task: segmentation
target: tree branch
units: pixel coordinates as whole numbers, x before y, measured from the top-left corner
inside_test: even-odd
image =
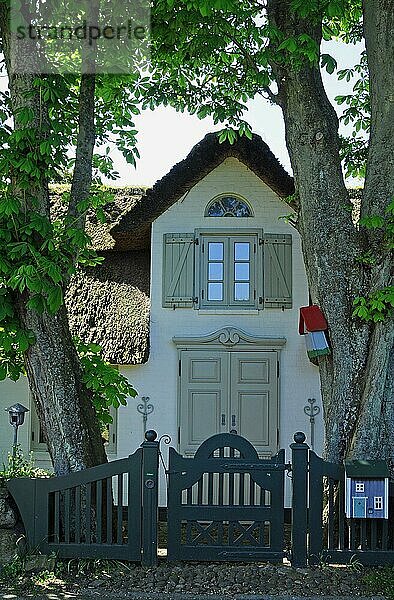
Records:
[[[86,212],[81,213],[78,209],[78,204],[87,198],[89,194],[92,180],[92,161],[95,142],[95,125],[94,121],[95,105],[95,74],[83,74],[81,78],[79,97],[79,117],[78,121],[79,127],[77,141],[75,165],[73,175],[71,189],[70,200],[68,208],[68,216],[74,218],[78,227],[84,229],[86,217]]]
[[[371,126],[364,195],[361,210],[361,216],[378,214],[383,215],[388,203],[394,196],[394,155],[393,150],[394,128],[394,97],[392,79],[394,68],[394,0],[378,0],[371,2],[364,0],[363,4],[364,24],[364,30],[370,79]],[[373,244],[378,251],[381,242],[376,231],[368,231],[369,244]]]

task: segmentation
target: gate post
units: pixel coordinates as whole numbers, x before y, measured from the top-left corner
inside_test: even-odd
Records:
[[[153,430],[148,430],[145,434],[145,441],[141,445],[143,450],[142,461],[142,566],[153,566],[157,565],[157,534],[158,512],[158,477],[159,455],[159,442],[155,441],[157,437],[157,433]]]
[[[307,539],[308,529],[307,494],[308,472],[308,456],[309,446],[305,443],[306,435],[302,432],[298,432],[294,434],[294,443],[290,445],[292,452],[292,518],[291,522],[292,566],[299,567],[303,567],[307,566]]]

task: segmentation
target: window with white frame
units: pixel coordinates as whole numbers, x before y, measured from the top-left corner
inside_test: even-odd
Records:
[[[375,496],[374,499],[374,509],[377,510],[383,510],[383,497],[381,496]]]
[[[40,424],[39,419],[32,400],[30,403],[31,425],[30,450],[36,452],[47,452],[47,446],[43,429]],[[102,433],[102,438],[107,454],[112,454],[117,452],[117,410],[113,407],[111,407],[109,412],[114,422],[107,424],[105,429]]]
[[[362,482],[356,482],[355,487],[355,491],[358,492],[363,493],[364,491],[364,483]]]
[[[256,307],[258,302],[256,286],[257,250],[258,239],[256,235],[233,236],[229,235],[202,235],[201,240],[200,282],[201,286],[200,306],[205,307],[228,307],[232,306],[245,307]]]

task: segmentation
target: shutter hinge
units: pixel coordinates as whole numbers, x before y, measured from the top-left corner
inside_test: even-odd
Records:
[[[179,358],[178,371],[179,376],[181,376],[181,361]]]
[[[259,239],[258,241],[260,246],[264,244],[264,240],[263,238],[259,238]]]
[[[180,427],[178,427],[178,445],[180,445]]]
[[[279,428],[277,428],[277,448],[279,448],[280,435]]]
[[[277,361],[277,378],[279,378],[280,374],[280,370],[279,361]]]
[[[193,297],[192,300],[193,303],[198,303],[198,297],[196,296],[197,297]]]
[[[201,290],[201,296],[203,300],[204,298],[204,290]]]
[[[262,296],[259,296],[259,300],[258,301],[260,305],[263,304],[263,300]]]
[[[195,245],[199,245],[199,240],[200,239],[196,238],[194,240]]]

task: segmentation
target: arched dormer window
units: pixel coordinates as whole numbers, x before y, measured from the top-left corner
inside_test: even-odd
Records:
[[[250,207],[245,200],[240,197],[228,194],[224,194],[211,200],[206,209],[205,216],[210,217],[249,217],[253,216],[252,211]]]

